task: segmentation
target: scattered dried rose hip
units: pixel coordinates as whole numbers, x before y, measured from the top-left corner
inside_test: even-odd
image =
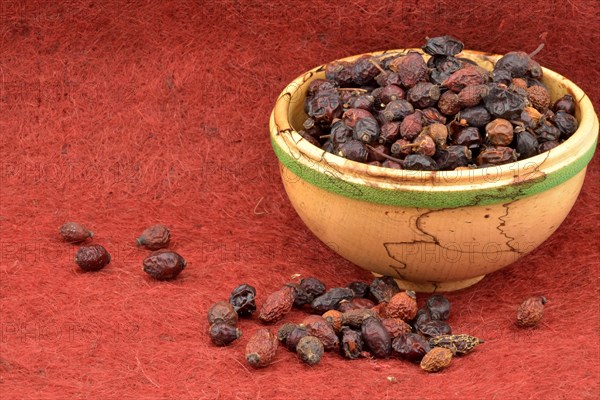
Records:
[[[272,362],[275,357],[278,345],[277,337],[271,333],[268,329],[263,328],[256,331],[254,335],[249,340],[246,346],[246,359],[249,364],[254,367],[259,368],[268,366]]]
[[[445,296],[438,294],[428,297],[426,304],[426,308],[429,313],[431,319],[435,320],[439,320],[446,321],[449,317],[451,306],[450,302]]]
[[[285,286],[268,296],[262,306],[258,317],[261,321],[269,323],[277,321],[290,311],[294,302],[294,288],[290,286]]]
[[[75,256],[75,261],[82,270],[87,272],[100,270],[110,263],[111,259],[111,256],[104,247],[98,244],[93,244],[91,245],[84,245],[79,248]]]
[[[352,329],[348,327],[343,327],[341,333],[340,354],[344,357],[350,359],[354,359],[358,358],[362,355],[363,351],[363,341],[361,333]]]
[[[353,298],[354,294],[352,290],[348,288],[332,288],[320,296],[315,298],[311,303],[311,307],[313,312],[318,313],[323,313],[329,310],[336,309],[342,301],[346,300],[350,300]]]
[[[437,372],[449,366],[453,357],[452,351],[446,348],[440,347],[435,347],[430,350],[423,358],[420,363],[420,367],[427,372]]]
[[[238,315],[235,310],[233,306],[228,302],[224,301],[219,302],[215,303],[209,308],[207,316],[209,324],[211,325],[219,323],[223,323],[234,326],[238,323]]]
[[[368,318],[363,323],[361,328],[363,340],[373,356],[379,358],[386,358],[390,356],[392,351],[392,340],[389,333],[379,319],[375,318]]]
[[[213,343],[218,346],[226,346],[230,344],[234,341],[242,336],[241,330],[232,325],[226,323],[220,322],[222,323],[216,323],[210,326],[209,331],[209,335]]]
[[[304,362],[310,365],[314,365],[319,363],[324,352],[324,347],[321,341],[317,337],[313,336],[306,336],[301,338],[296,347],[296,352],[299,358]]]
[[[568,138],[577,130],[576,103],[572,96],[566,95],[559,99],[552,99],[549,90],[542,81],[543,71],[540,65],[531,58],[540,50],[535,51],[530,55],[521,51],[507,53],[496,62],[491,72],[460,56],[464,46],[462,42],[450,36],[428,38],[421,52],[412,51],[374,56],[363,55],[351,62],[335,61],[325,66],[325,79],[315,79],[310,83],[305,100],[305,110],[308,116],[299,134],[311,143],[326,151],[351,160],[385,168],[432,171],[480,168],[508,163],[527,158],[549,150]],[[466,146],[469,150],[449,154],[447,149],[452,146]],[[439,127],[431,128],[435,124],[446,126],[448,133],[445,137]],[[529,133],[519,140],[518,130]],[[464,129],[452,129],[459,122]]]
[[[418,334],[414,333],[406,333],[400,335],[392,341],[392,347],[396,354],[403,358],[413,362],[419,362],[430,349],[428,341]]]
[[[155,251],[143,260],[143,270],[154,279],[161,280],[168,280],[173,279],[178,276],[180,272],[186,268],[187,264],[184,258],[177,253],[173,251],[163,249]]]
[[[339,344],[339,340],[334,329],[324,317],[315,315],[310,315],[303,320],[302,325],[306,327],[307,334],[318,338],[322,343],[326,351],[329,351],[337,348]]]
[[[137,244],[145,247],[150,250],[156,250],[164,248],[168,246],[170,242],[171,235],[169,229],[162,225],[158,224],[145,229],[142,233],[136,240]]]
[[[247,284],[242,284],[233,289],[231,293],[229,298],[229,302],[233,307],[239,316],[243,317],[250,316],[256,311],[256,307],[255,298],[256,292],[255,288]]]
[[[75,222],[67,222],[60,227],[59,230],[63,238],[63,240],[69,243],[79,243],[83,242],[89,238],[93,237],[93,232],[89,231],[84,227],[82,225]]]
[[[542,296],[535,296],[537,297],[532,297],[524,301],[520,306],[517,312],[517,325],[523,327],[532,327],[537,325],[540,321],[543,315],[544,310],[544,306],[547,302],[546,298]]]
[[[387,318],[399,318],[405,321],[408,321],[414,319],[417,313],[418,309],[415,292],[410,291],[406,291],[397,294],[392,297],[388,303],[385,311]]]

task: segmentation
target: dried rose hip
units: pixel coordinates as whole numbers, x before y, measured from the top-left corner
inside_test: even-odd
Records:
[[[363,142],[359,140],[352,139],[345,142],[340,145],[337,151],[337,155],[348,159],[353,161],[362,162],[366,162],[368,158],[368,151],[366,147]]]
[[[451,362],[453,356],[452,351],[446,348],[439,347],[435,347],[430,350],[423,358],[421,361],[420,366],[424,371],[429,372],[437,372],[449,366]]]
[[[516,161],[517,159],[517,154],[515,150],[509,147],[497,146],[498,147],[487,148],[482,151],[478,156],[476,160],[476,165],[484,165],[482,164],[491,165],[498,165]]]
[[[303,278],[300,282],[300,286],[303,290],[314,298],[322,295],[326,292],[326,288],[325,284],[318,279],[313,277]]]
[[[213,343],[218,346],[226,346],[230,344],[234,341],[242,336],[241,330],[232,325],[224,323],[216,323],[211,325],[209,329],[209,335]]]
[[[377,358],[386,358],[390,356],[392,351],[391,338],[388,332],[379,319],[373,318],[368,318],[363,323],[361,328],[363,341],[373,356]]]
[[[446,35],[447,36],[441,36],[428,39],[426,43],[422,48],[425,53],[432,55],[438,55],[453,56],[461,52],[464,48],[464,44],[460,41],[450,36]]]
[[[317,297],[312,301],[311,306],[313,312],[321,314],[329,310],[336,309],[343,300],[351,300],[354,294],[351,289],[345,288],[332,288],[321,296]]]
[[[564,139],[568,139],[578,128],[578,123],[575,117],[568,113],[564,111],[557,111],[554,116],[552,120],[555,125],[561,133],[561,137]]]
[[[370,309],[355,309],[353,310],[348,310],[342,314],[342,325],[354,327],[359,327],[363,324],[366,319],[372,318],[379,319],[379,315],[374,311]]]
[[[415,292],[411,291],[406,291],[394,295],[390,300],[386,308],[386,314],[387,318],[399,318],[405,321],[412,320],[416,316],[418,309]]]
[[[298,325],[287,335],[285,343],[287,348],[291,351],[295,351],[297,345],[302,338],[308,335],[305,325]]]
[[[224,301],[220,301],[215,303],[209,308],[207,317],[210,325],[221,323],[223,323],[234,326],[238,323],[238,315],[235,310],[233,306],[228,302]]]
[[[258,368],[267,366],[274,360],[278,344],[277,338],[267,329],[263,328],[256,331],[256,333],[251,337],[246,346],[246,361],[252,366]]]
[[[400,318],[386,318],[381,320],[383,325],[390,335],[391,338],[394,339],[402,334],[406,333],[410,333],[412,330],[411,326]]]
[[[457,114],[460,110],[461,106],[459,102],[459,98],[457,94],[451,91],[445,91],[440,97],[438,103],[438,107],[441,112],[442,113],[449,116]]]
[[[563,111],[575,116],[575,112],[576,108],[574,98],[570,95],[566,94],[555,102],[552,108],[554,112]]]
[[[489,143],[495,146],[508,146],[513,140],[513,127],[511,123],[507,120],[499,118],[488,123],[485,128],[486,132],[486,136]]]
[[[416,110],[411,114],[407,115],[400,124],[399,131],[401,137],[409,141],[415,139],[419,134],[423,128],[423,122],[422,113],[420,110]]]
[[[289,334],[299,325],[292,323],[285,323],[278,329],[277,336],[278,340],[285,343]]]
[[[339,332],[342,326],[342,312],[341,312],[337,310],[330,310],[325,313],[322,316],[333,329],[335,332]]]
[[[184,258],[174,251],[164,250],[155,251],[143,260],[143,270],[153,278],[159,280],[166,280],[173,279],[178,276],[180,272],[186,268],[187,264]]]
[[[436,294],[429,297],[426,302],[426,308],[429,313],[431,319],[444,321],[448,320],[450,313],[451,305],[449,301],[445,296],[440,294]]]
[[[355,359],[360,357],[363,351],[363,341],[360,333],[348,327],[344,327],[341,332],[340,353],[343,357],[350,359]]]
[[[518,159],[522,159],[531,157],[537,155],[540,151],[540,145],[535,135],[528,131],[523,131],[516,134],[516,144],[515,149],[519,155]]]
[[[420,335],[412,333],[405,333],[407,334],[402,334],[392,341],[392,349],[402,358],[406,359],[413,362],[419,362],[430,349],[429,343]]]
[[[403,168],[409,170],[434,171],[440,169],[434,159],[429,156],[420,154],[411,154],[407,155],[404,161]]]
[[[446,321],[436,320],[431,320],[420,324],[419,323],[418,330],[419,333],[426,337],[434,337],[442,335],[450,335],[452,332],[450,325],[448,325]]]
[[[313,300],[313,296],[309,295],[305,290],[301,288],[299,284],[291,283],[286,284],[293,288],[293,294],[294,300],[293,307],[300,308],[309,303]]]
[[[150,250],[156,250],[167,247],[169,245],[171,236],[168,228],[162,225],[158,224],[145,229],[142,233],[136,240],[137,244],[145,247]]]
[[[369,299],[365,298],[358,298],[354,297],[350,302],[354,307],[356,309],[370,309],[375,306],[375,303]]]
[[[543,111],[549,107],[551,100],[550,95],[546,89],[542,86],[535,85],[530,87],[526,89],[527,97],[531,103],[533,107],[539,111]]]
[[[390,63],[389,68],[392,72],[397,72],[404,87],[409,88],[413,87],[417,83],[426,79],[428,70],[427,65],[420,54],[416,52],[408,52],[405,56],[396,58]]]
[[[256,311],[256,307],[255,298],[256,292],[255,288],[247,284],[243,284],[236,287],[231,293],[229,299],[230,304],[232,305],[239,316],[249,316]]]
[[[317,337],[323,344],[325,350],[331,350],[335,348],[339,345],[339,341],[337,336],[333,328],[326,319],[320,316],[313,315],[306,317],[302,324],[306,327],[306,330],[308,335]]]
[[[369,288],[369,284],[365,282],[357,281],[356,281],[349,284],[347,287],[353,291],[354,297],[355,299],[360,298],[365,298],[368,294]]]
[[[314,365],[320,362],[324,352],[324,347],[321,341],[317,337],[313,336],[306,336],[301,338],[296,347],[296,352],[299,358],[304,362],[310,365]]]
[[[374,279],[371,284],[369,288],[369,297],[377,303],[388,302],[396,294],[400,292],[397,282],[391,277],[387,277],[379,277]]]
[[[289,286],[284,286],[284,287],[268,296],[262,306],[258,317],[261,321],[269,323],[277,321],[290,311],[294,302],[294,288]]]
[[[84,227],[82,225],[75,222],[67,222],[60,227],[59,230],[63,238],[63,240],[69,243],[79,243],[83,242],[89,238],[93,237],[93,232],[89,231]]]
[[[540,321],[543,315],[544,310],[544,306],[547,302],[546,298],[542,296],[538,296],[536,297],[532,297],[524,301],[520,306],[517,312],[517,325],[521,327],[532,327],[537,325]]]
[[[111,259],[111,256],[104,247],[98,244],[93,244],[91,245],[84,245],[79,248],[75,256],[75,261],[82,270],[87,272],[100,270],[110,263]]]
[[[455,354],[461,355],[470,353],[474,348],[480,344],[484,343],[484,341],[476,337],[464,334],[459,334],[457,335],[443,335],[435,337],[429,338],[429,343],[431,347],[443,347],[451,350]]]

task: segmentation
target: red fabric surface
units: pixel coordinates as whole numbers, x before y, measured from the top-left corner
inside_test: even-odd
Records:
[[[600,71],[596,57],[600,52],[600,5],[594,0],[547,2],[542,0],[494,1],[311,2],[300,7],[284,1],[169,2],[81,1],[4,1],[0,2],[1,262],[0,394],[4,398],[178,398],[182,399],[359,398],[599,398],[599,156],[590,163],[585,185],[575,207],[559,230],[536,251],[466,290],[449,294],[454,307],[450,321],[456,332],[473,333],[487,342],[440,374],[430,375],[398,359],[346,361],[331,353],[315,368],[301,364],[294,355],[280,348],[275,364],[263,370],[249,370],[242,356],[247,339],[261,325],[254,320],[240,322],[245,336],[229,348],[216,348],[208,342],[205,313],[212,302],[226,298],[233,287],[244,281],[257,287],[259,303],[296,273],[317,276],[331,286],[372,277],[328,250],[305,227],[286,199],[268,138],[268,117],[279,90],[303,71],[333,59],[372,50],[419,46],[427,35],[452,34],[464,40],[467,48],[502,53],[513,50],[533,51],[541,42],[547,45],[536,59],[579,84],[600,110]],[[177,281],[163,283],[148,280],[141,271],[141,261],[148,251],[136,248],[133,240],[143,228],[158,221],[172,227],[175,248],[190,264]],[[72,260],[76,247],[60,242],[56,228],[68,219],[82,222],[96,233],[94,242],[105,245],[114,256],[110,266],[98,273],[79,273]],[[516,307],[525,297],[543,293],[549,300],[542,325],[534,329],[521,331],[513,325]],[[288,319],[298,322],[303,315],[295,310]]]

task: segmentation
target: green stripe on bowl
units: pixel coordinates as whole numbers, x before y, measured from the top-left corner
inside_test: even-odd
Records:
[[[337,176],[334,171],[317,170],[306,166],[299,162],[282,149],[275,141],[271,139],[272,146],[276,155],[282,164],[300,178],[318,187],[337,194],[357,200],[381,204],[406,207],[413,207],[437,209],[442,208],[456,208],[466,206],[496,204],[515,200],[543,192],[561,184],[574,176],[587,166],[595,151],[596,143],[571,163],[554,172],[546,174],[544,179],[534,180],[512,185],[493,188],[453,191],[430,192],[418,190],[396,190],[380,188],[349,182]]]

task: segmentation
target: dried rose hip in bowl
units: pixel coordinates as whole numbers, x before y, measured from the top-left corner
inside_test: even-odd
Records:
[[[63,238],[63,240],[69,243],[79,243],[83,242],[89,238],[93,237],[93,232],[89,231],[82,225],[78,223],[74,222],[67,222],[60,227],[59,230]]]
[[[145,247],[150,250],[156,250],[164,248],[168,246],[170,242],[171,237],[169,229],[163,225],[158,224],[150,227],[144,230],[140,236],[136,240],[137,244]]]
[[[187,264],[184,258],[174,251],[164,250],[155,251],[143,260],[143,271],[145,272],[153,278],[157,280],[168,280],[173,279],[178,276],[180,272],[186,268]]]
[[[93,244],[91,245],[84,245],[79,248],[75,256],[75,261],[82,270],[87,272],[92,271],[97,271],[103,268],[111,262],[111,256],[105,248],[98,244]]]
[[[484,275],[514,262],[523,252],[510,247],[517,243],[527,243],[528,251],[538,246],[564,220],[582,185],[585,168],[596,149],[597,127],[596,116],[589,98],[569,80],[539,65],[534,54],[512,52],[503,56],[465,50],[458,39],[439,37],[428,40],[423,49],[399,49],[345,58],[311,70],[289,84],[278,99],[270,121],[271,143],[279,160],[286,193],[310,230],[344,258],[376,274],[394,276],[403,289],[443,292],[467,287],[481,280]],[[497,259],[492,264],[485,257],[492,245],[498,246]],[[539,205],[548,203],[548,218],[539,218]],[[365,60],[381,69],[373,79]],[[300,131],[318,141],[318,147],[301,138]],[[469,246],[470,238],[486,238],[476,246]],[[521,199],[536,199],[537,209]],[[507,243],[502,232],[509,232],[514,239]],[[463,256],[451,260],[449,251]],[[354,71],[360,71],[360,78],[354,79]],[[567,193],[556,200],[556,192]],[[526,229],[534,223],[539,229]],[[516,215],[527,215],[525,222]],[[502,229],[497,230],[499,217]]]

